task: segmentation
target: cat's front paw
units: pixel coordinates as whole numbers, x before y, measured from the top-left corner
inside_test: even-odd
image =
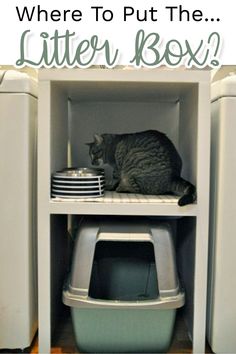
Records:
[[[116,188],[116,192],[121,193],[130,193],[131,191],[127,188],[121,184],[118,184],[120,185]]]
[[[116,188],[116,186],[114,185],[106,185],[105,188],[106,191],[114,191]]]
[[[110,183],[106,184],[105,189],[105,190],[110,191],[115,191],[119,183],[119,181],[113,181],[115,180],[111,181],[113,183]]]

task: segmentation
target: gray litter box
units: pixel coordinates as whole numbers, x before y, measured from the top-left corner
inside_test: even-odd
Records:
[[[63,302],[71,308],[74,331],[78,347],[80,352],[101,353],[147,353],[156,352],[163,353],[167,351],[171,341],[175,319],[176,309],[184,305],[184,293],[180,288],[176,270],[175,255],[170,226],[165,223],[160,223],[144,218],[134,219],[108,218],[104,219],[92,218],[85,218],[77,234],[71,274],[63,292]]]

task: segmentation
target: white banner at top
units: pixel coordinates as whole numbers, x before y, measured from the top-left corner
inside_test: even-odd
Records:
[[[128,0],[111,1],[105,0],[68,1],[42,0],[36,3],[29,0],[21,0],[15,1],[1,2],[0,23],[0,65],[10,65],[40,67],[77,67],[86,67],[96,64],[103,64],[109,67],[117,65],[132,65],[136,67],[155,67],[164,65],[176,67],[182,65],[200,67],[236,64],[236,42],[234,36],[236,8],[236,1],[230,0],[223,2],[218,0],[214,1],[164,0]]]

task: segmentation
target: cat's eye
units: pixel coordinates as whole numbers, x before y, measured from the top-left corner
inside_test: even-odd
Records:
[[[97,153],[97,157],[100,158],[103,156],[103,151],[101,150],[100,149]]]
[[[103,155],[103,153],[102,149],[96,148],[91,152],[98,158],[101,158]]]

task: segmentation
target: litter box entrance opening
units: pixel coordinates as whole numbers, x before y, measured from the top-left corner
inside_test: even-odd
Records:
[[[149,242],[131,242],[99,241],[96,245],[89,291],[89,296],[92,298],[106,300],[134,301],[156,299],[158,296],[158,289],[156,267],[153,244]]]

